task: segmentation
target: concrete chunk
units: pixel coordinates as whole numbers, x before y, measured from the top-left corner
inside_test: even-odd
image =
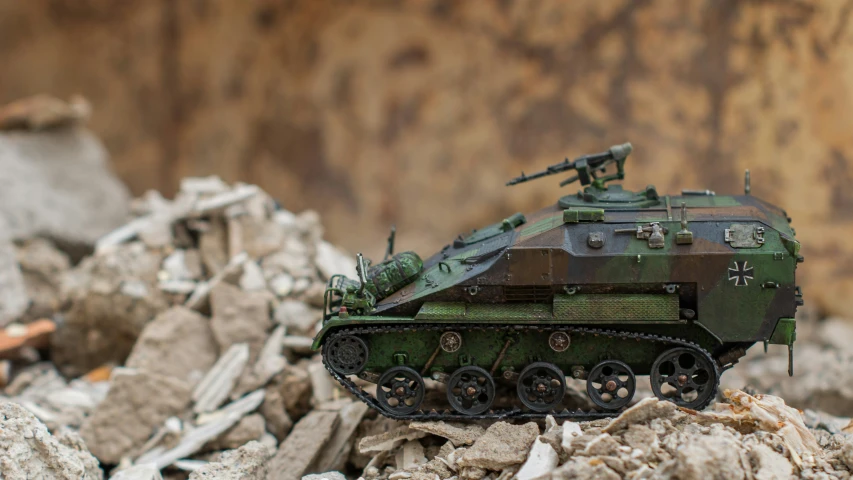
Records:
[[[645,423],[657,418],[670,417],[683,414],[677,413],[677,408],[674,403],[667,401],[662,401],[654,397],[649,397],[642,400],[632,407],[626,410],[620,415],[609,423],[603,430],[605,433],[614,433],[626,428],[632,424]]]
[[[315,465],[316,469],[322,471],[340,469],[344,468],[353,444],[353,437],[357,429],[368,410],[367,404],[357,401],[352,401],[342,407],[339,411],[339,424],[324,451],[318,459]]]
[[[447,423],[443,421],[436,422],[413,422],[408,426],[412,429],[425,432],[448,439],[457,447],[465,445],[471,445],[486,432],[481,425],[456,423]]]
[[[266,446],[254,440],[237,449],[224,452],[219,462],[210,463],[197,469],[190,474],[189,480],[252,480],[263,479],[267,474],[266,462],[272,453]]]
[[[248,343],[250,350],[250,362],[254,362],[262,348],[267,338],[267,331],[273,326],[270,316],[270,305],[271,295],[266,292],[245,292],[232,285],[222,283],[213,288],[211,295],[212,316],[211,324],[215,338],[223,350],[236,343]]]
[[[266,479],[271,480],[298,480],[309,471],[331,438],[339,422],[338,412],[315,411],[310,413],[296,424],[284,442],[280,445],[277,454],[270,460]]]
[[[127,367],[175,377],[193,384],[197,383],[215,362],[218,355],[218,347],[212,333],[209,321],[196,312],[181,306],[176,306],[160,314],[143,329],[126,362]]]
[[[123,371],[115,374],[109,391],[105,399],[81,427],[80,433],[94,455],[102,462],[108,464],[118,464],[124,456],[131,455],[146,442],[156,428],[168,418],[182,413],[189,404],[191,392],[187,383],[172,377],[146,372]]]
[[[477,467],[492,470],[500,470],[523,463],[527,457],[527,452],[539,434],[539,428],[536,423],[532,422],[522,425],[513,425],[506,422],[497,422],[489,427],[483,436],[476,440],[472,447],[468,448],[457,462],[461,467]]]
[[[96,459],[85,450],[85,445],[77,438],[66,445],[50,434],[45,425],[38,421],[34,415],[16,403],[4,402],[0,404],[0,475],[8,480],[46,478],[62,480],[99,480],[104,477]]]
[[[138,464],[117,472],[112,477],[111,475],[110,480],[164,480],[155,464]]]
[[[557,466],[559,459],[558,454],[551,445],[541,440],[541,438],[537,438],[530,451],[527,459],[516,475],[517,480],[531,480],[546,475]]]
[[[359,442],[358,449],[361,454],[370,453],[387,452],[407,441],[426,437],[427,433],[422,431],[412,430],[407,426],[404,425],[384,433],[362,438]]]

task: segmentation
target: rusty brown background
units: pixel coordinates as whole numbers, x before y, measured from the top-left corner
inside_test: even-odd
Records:
[[[630,188],[655,183],[661,192],[676,193],[682,188],[709,188],[721,193],[741,193],[743,169],[752,169],[753,193],[783,206],[794,219],[807,261],[800,269],[808,300],[830,313],[846,313],[853,304],[853,97],[853,29],[849,24],[853,1],[814,1],[411,1],[7,0],[0,3],[0,103],[41,91],[65,97],[82,92],[96,108],[90,126],[102,137],[113,156],[116,170],[138,195],[150,187],[173,193],[181,176],[213,174],[260,184],[291,210],[316,209],[323,214],[330,239],[352,250],[380,256],[389,224],[399,225],[399,248],[436,249],[464,230],[554,201],[560,193],[556,178],[507,189],[502,184],[523,169],[529,172],[570,157],[630,140],[636,149],[627,166]]]

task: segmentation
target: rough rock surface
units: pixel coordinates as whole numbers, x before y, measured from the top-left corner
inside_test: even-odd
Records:
[[[263,479],[267,473],[266,462],[272,453],[268,447],[256,441],[252,441],[235,450],[230,450],[223,453],[219,462],[214,462],[204,466],[192,472],[189,477],[190,480],[252,480]]]
[[[168,418],[183,412],[190,402],[191,390],[186,382],[167,376],[145,372],[130,372],[116,374],[106,398],[82,426],[80,432],[91,452],[102,462],[108,464],[118,464],[122,457],[132,453],[150,437],[154,429],[162,424]]]
[[[209,320],[197,313],[182,306],[175,306],[161,313],[143,329],[126,362],[126,366],[154,373],[175,377],[194,385],[216,361],[218,356],[218,346],[213,336]]]
[[[521,425],[514,425],[504,422],[497,422],[490,426],[482,437],[476,440],[472,447],[468,448],[459,460],[459,465],[465,467],[477,467],[487,469],[498,470],[522,463],[527,457],[527,452],[539,434],[539,428],[536,423],[532,422]]]
[[[233,344],[245,342],[249,344],[251,354],[249,363],[252,363],[262,348],[272,324],[270,317],[270,307],[271,295],[266,292],[245,292],[234,286],[224,283],[215,287],[211,293],[211,302],[212,314],[211,325],[215,338],[223,352]]]
[[[10,237],[20,239],[41,236],[72,244],[93,244],[97,238],[124,222],[129,212],[129,191],[110,171],[107,164],[108,154],[99,140],[84,128],[63,128],[42,132],[0,132],[0,202],[0,216]]]
[[[68,480],[98,480],[104,477],[96,459],[86,451],[85,445],[74,433],[65,433],[59,438],[51,435],[43,424],[38,421],[34,415],[15,403],[4,402],[0,404],[0,477],[7,480],[51,479]]]
[[[726,429],[720,425],[715,425],[707,435],[690,435],[683,439],[674,450],[672,459],[660,466],[663,475],[678,479],[688,479],[711,478],[717,480],[739,480],[751,477],[751,466],[746,453],[736,433]]]

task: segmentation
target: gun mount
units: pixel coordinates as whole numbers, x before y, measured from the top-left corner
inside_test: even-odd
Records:
[[[571,161],[567,158],[562,162],[548,167],[543,171],[528,175],[522,173],[505,184],[510,186],[545,177],[574,170],[577,174],[568,178],[560,183],[561,187],[579,180],[582,186],[591,185],[602,190],[606,182],[624,179],[624,164],[628,156],[632,151],[632,145],[627,143],[610,147],[606,152],[584,155]],[[610,164],[616,164],[617,171],[612,174],[598,177]]]

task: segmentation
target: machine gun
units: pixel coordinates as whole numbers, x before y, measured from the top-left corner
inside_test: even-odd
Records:
[[[528,175],[523,174],[505,183],[509,186],[564,172],[575,170],[577,174],[561,182],[559,186],[564,186],[579,180],[582,185],[592,185],[598,188],[604,188],[605,183],[612,180],[620,180],[624,178],[624,163],[633,148],[629,142],[621,145],[613,146],[606,152],[585,155],[571,161],[567,158],[562,162],[548,167],[543,171]],[[616,164],[617,172],[612,174],[603,176],[599,178],[598,174],[602,172],[612,163]]]

